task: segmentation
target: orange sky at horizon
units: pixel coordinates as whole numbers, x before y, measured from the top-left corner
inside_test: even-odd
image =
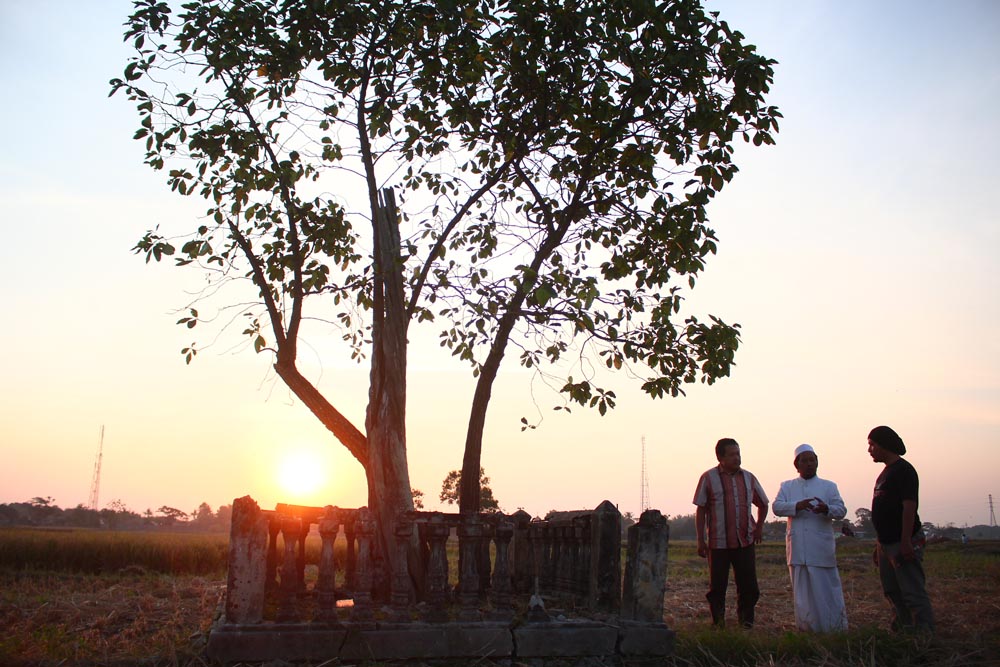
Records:
[[[743,340],[732,376],[712,386],[695,385],[680,399],[651,401],[623,374],[612,381],[620,405],[603,418],[578,406],[570,414],[550,410],[559,398],[508,357],[496,387],[485,434],[483,463],[502,508],[544,515],[548,510],[594,507],[606,499],[637,514],[643,437],[652,506],[670,515],[690,514],[697,476],[715,463],[712,448],[719,437],[737,438],[744,461],[773,499],[781,481],[793,477],[792,450],[803,441],[816,446],[820,476],[837,481],[850,511],[869,506],[878,466],[867,455],[867,432],[884,423],[898,430],[921,477],[921,516],[925,521],[962,526],[989,523],[988,497],[1000,495],[992,465],[1000,440],[1000,266],[1000,215],[991,197],[999,178],[1000,4],[979,0],[947,6],[929,2],[742,3],[731,0],[706,3],[779,63],[771,99],[785,115],[775,147],[737,149],[740,172],[709,210],[720,248],[688,300],[693,310],[742,324]],[[0,109],[0,204],[5,236],[0,259],[9,277],[0,288],[5,305],[0,420],[0,504],[51,495],[62,508],[87,502],[101,424],[105,426],[100,505],[119,499],[136,512],[168,505],[189,512],[205,501],[214,508],[248,494],[266,508],[278,502],[356,507],[366,501],[363,470],[238,336],[223,336],[187,366],[179,352],[194,336],[174,323],[203,282],[197,272],[146,264],[129,250],[149,226],[188,226],[205,208],[196,200],[179,198],[142,161],[142,146],[131,139],[138,121],[125,99],[107,99],[107,80],[121,73],[127,54],[120,34],[131,3],[117,0],[92,7],[66,0],[37,3],[15,0],[0,7],[0,73],[15,103]],[[446,473],[461,466],[472,375],[438,347],[433,330],[419,331],[411,342],[407,414],[411,480],[433,510]],[[332,330],[316,325],[307,331],[301,361],[307,376],[359,427],[364,423],[368,370],[347,361]],[[290,456],[301,456],[300,474],[320,472],[314,492],[296,494],[280,481]],[[522,432],[521,416],[539,426]]]

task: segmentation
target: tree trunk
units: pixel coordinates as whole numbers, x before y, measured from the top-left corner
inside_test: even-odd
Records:
[[[397,516],[402,512],[413,510],[412,494],[408,471],[405,416],[406,402],[406,383],[407,323],[398,226],[394,196],[391,189],[384,189],[375,216],[375,243],[374,312],[372,336],[373,349],[370,382],[370,394],[366,420],[369,460],[366,469],[369,493],[369,506],[375,514],[379,535],[377,550],[382,557],[384,581],[390,581],[393,562],[397,557],[394,540],[394,532]],[[423,568],[415,532],[410,551],[411,577],[417,591],[423,590]]]

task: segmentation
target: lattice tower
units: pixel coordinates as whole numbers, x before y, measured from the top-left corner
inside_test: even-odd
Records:
[[[94,467],[88,506],[95,511],[99,509],[99,499],[100,481],[103,452],[104,425],[100,426],[99,447]]]
[[[989,494],[988,499],[989,499],[990,521],[990,526],[994,527],[997,526],[992,494]]]

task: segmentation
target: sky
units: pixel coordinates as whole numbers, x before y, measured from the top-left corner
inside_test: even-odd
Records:
[[[484,442],[483,463],[501,507],[543,515],[547,510],[595,507],[606,499],[635,514],[640,508],[643,441],[651,507],[670,515],[689,514],[697,477],[715,464],[713,446],[723,436],[741,443],[744,467],[756,474],[772,499],[781,481],[794,477],[792,450],[805,441],[818,450],[821,476],[837,482],[850,512],[868,506],[879,467],[867,456],[867,432],[886,423],[901,435],[921,479],[921,519],[960,526],[989,523],[989,494],[1000,504],[996,459],[1000,436],[1000,214],[991,199],[1000,178],[1000,4],[993,2],[732,0],[707,3],[778,65],[770,99],[785,114],[775,147],[737,149],[740,172],[708,210],[720,247],[688,299],[692,310],[742,324],[742,342],[731,377],[711,386],[695,385],[681,399],[651,400],[623,375],[614,381],[619,406],[604,417],[583,409],[553,413],[554,394],[508,360],[495,389]],[[0,224],[1,228],[0,503],[50,496],[63,508],[88,503],[98,448],[102,447],[99,505],[118,499],[137,512],[166,505],[190,512],[205,501],[214,508],[247,494],[267,508],[280,501],[349,507],[365,504],[364,471],[275,377],[269,362],[233,338],[220,339],[187,366],[179,352],[196,338],[174,323],[202,283],[198,272],[146,263],[129,251],[147,228],[191,223],[205,206],[170,193],[162,175],[143,166],[134,108],[122,97],[108,98],[108,79],[119,76],[129,54],[120,34],[131,4],[123,0],[0,0]],[[408,434],[411,481],[433,510],[446,472],[460,467],[472,381],[469,371],[440,352],[431,336],[415,336],[410,349]],[[368,375],[317,331],[306,341],[302,367],[336,406],[359,426],[363,424]],[[539,426],[522,432],[522,415]]]

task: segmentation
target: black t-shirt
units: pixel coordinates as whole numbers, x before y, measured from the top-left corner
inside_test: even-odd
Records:
[[[885,467],[876,481],[872,503],[871,516],[878,540],[883,543],[894,543],[901,541],[903,504],[904,500],[918,501],[918,476],[916,470],[905,460],[901,458],[892,464]],[[914,519],[913,533],[919,531],[922,525],[918,515]]]

